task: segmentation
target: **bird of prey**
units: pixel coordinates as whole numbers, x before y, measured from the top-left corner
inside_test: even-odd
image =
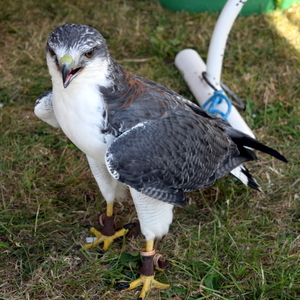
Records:
[[[50,35],[47,41],[46,52],[47,65],[52,79],[52,90],[40,96],[36,103],[35,112],[37,116],[54,127],[60,127],[72,142],[86,154],[92,172],[107,203],[106,212],[103,219],[103,229],[100,233],[91,227],[97,238],[95,242],[82,246],[88,248],[103,242],[105,251],[115,238],[126,234],[128,228],[123,228],[119,231],[114,230],[113,202],[117,198],[124,198],[126,187],[129,188],[137,213],[142,233],[146,240],[146,247],[141,251],[143,262],[140,277],[122,288],[131,289],[143,285],[139,300],[152,288],[166,289],[169,285],[157,282],[154,278],[153,258],[156,254],[153,241],[167,234],[172,221],[174,205],[181,205],[186,202],[185,193],[213,185],[216,179],[222,177],[245,162],[255,160],[256,156],[251,149],[256,149],[269,154],[284,162],[288,162],[281,154],[243,133],[233,128],[225,121],[208,113],[175,92],[152,81],[129,73],[110,56],[105,40],[97,30],[89,26],[78,24],[65,24],[55,29]],[[252,180],[252,187],[259,188],[248,171],[243,167],[240,173],[243,177],[242,181],[247,184]]]

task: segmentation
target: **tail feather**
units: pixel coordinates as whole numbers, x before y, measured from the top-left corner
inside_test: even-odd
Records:
[[[268,154],[282,161],[287,163],[288,161],[286,158],[277,151],[263,144],[255,139],[244,133],[236,130],[232,128],[227,128],[227,131],[229,135],[233,141],[235,143],[239,146],[245,147],[249,147],[263,152]]]
[[[247,158],[243,161],[248,161],[257,159],[254,153],[251,149],[255,149],[261,151],[270,155],[282,161],[287,163],[288,161],[284,156],[277,151],[265,145],[253,138],[246,134],[231,127],[227,127],[226,130],[228,134],[236,145],[237,145],[239,150],[242,157]],[[234,176],[247,186],[248,186],[256,190],[261,191],[259,185],[248,170],[241,164],[230,172]]]
[[[246,167],[243,165],[241,165],[237,167],[230,172],[232,175],[238,179],[244,184],[256,190],[261,192],[262,191],[258,183],[257,182]]]

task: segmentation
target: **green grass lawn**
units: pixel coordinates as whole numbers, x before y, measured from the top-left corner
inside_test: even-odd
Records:
[[[163,9],[157,2],[128,0],[76,1],[46,0],[0,1],[0,102],[3,106],[0,110],[1,144],[0,159],[0,299],[20,300],[73,299],[136,299],[140,290],[118,292],[115,288],[119,283],[134,280],[138,275],[140,259],[138,252],[144,244],[143,236],[118,241],[102,256],[99,248],[89,252],[73,252],[73,247],[84,242],[85,238],[91,235],[82,225],[97,224],[95,220],[99,212],[104,212],[105,203],[90,172],[84,155],[62,133],[39,120],[33,113],[35,99],[52,86],[45,59],[45,42],[51,30],[64,23],[84,23],[97,28],[106,39],[112,56],[130,71],[165,85],[192,100],[193,98],[181,75],[174,65],[174,56],[183,48],[195,48],[205,60],[217,14],[191,14]],[[300,4],[289,10],[262,16],[239,17],[234,25],[226,48],[222,80],[247,103],[247,110],[241,113],[259,140],[281,152],[290,160],[287,165],[259,153],[259,160],[247,165],[262,187],[265,193],[259,193],[246,187],[230,176],[223,177],[213,187],[188,194],[189,205],[176,208],[170,232],[159,244],[159,250],[168,255],[170,267],[163,272],[157,272],[157,279],[172,286],[166,291],[151,291],[147,299],[247,299],[251,300],[300,299],[300,173],[299,168],[300,120]],[[120,226],[136,218],[133,202],[129,199],[115,206],[118,214],[116,221]]]

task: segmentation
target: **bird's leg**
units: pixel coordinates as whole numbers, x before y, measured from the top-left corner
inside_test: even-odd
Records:
[[[91,226],[89,226],[89,228],[90,232],[94,234],[96,238],[96,240],[90,243],[85,244],[79,249],[88,249],[93,248],[100,244],[101,243],[103,243],[103,250],[106,251],[112,243],[114,240],[127,234],[128,230],[129,232],[128,226],[125,225],[124,227],[119,230],[115,231],[115,226],[113,212],[113,203],[108,203],[107,206],[106,214],[104,215],[102,220],[103,224],[103,227],[100,233],[95,227]]]
[[[128,284],[126,284],[119,286],[120,290],[126,289],[127,290],[131,290],[139,286],[143,286],[140,295],[138,299],[143,300],[148,292],[153,288],[162,289],[167,289],[169,286],[169,284],[164,284],[159,282],[154,279],[154,260],[156,253],[154,246],[154,240],[150,240],[146,242],[146,248],[141,251],[141,255],[143,256],[143,262],[142,267],[140,271],[140,277],[132,282]]]

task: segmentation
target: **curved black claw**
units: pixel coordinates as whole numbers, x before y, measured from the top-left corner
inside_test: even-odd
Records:
[[[71,250],[75,251],[78,251],[82,249],[82,246],[80,245],[76,246]]]
[[[128,284],[120,284],[117,288],[117,290],[122,290],[127,289],[131,286]]]
[[[125,226],[129,225],[129,224],[132,225],[127,234],[127,237],[130,238],[134,238],[138,236],[141,232],[140,226],[139,222],[134,222],[136,223],[130,223],[126,225]]]
[[[130,229],[128,228],[132,227],[136,226],[136,223],[129,223],[127,224],[126,224],[122,227],[125,229]]]
[[[105,250],[101,249],[97,252],[99,253],[97,257],[100,258],[102,258],[105,253]]]
[[[82,227],[88,228],[86,229],[90,229],[94,227],[95,226],[89,225],[85,225]]]

